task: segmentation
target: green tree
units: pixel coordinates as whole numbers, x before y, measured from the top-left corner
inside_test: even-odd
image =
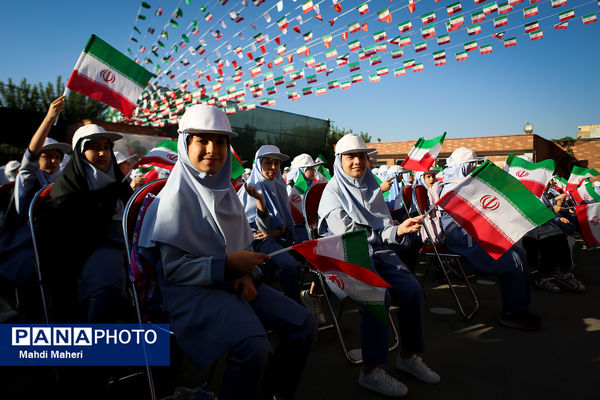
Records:
[[[372,141],[372,138],[367,132],[360,131],[362,132],[355,134],[352,129],[347,129],[338,127],[334,125],[331,125],[329,133],[327,139],[327,143],[333,145],[346,134],[354,134],[362,137],[366,144]]]

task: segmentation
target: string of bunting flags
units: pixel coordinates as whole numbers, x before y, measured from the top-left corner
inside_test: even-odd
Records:
[[[495,47],[506,48],[516,46],[518,38],[525,37],[532,41],[543,39],[546,28],[565,29],[580,16],[582,26],[596,22],[600,0],[508,0],[504,2],[485,0],[450,1],[444,5],[438,0],[426,10],[430,0],[368,1],[338,0],[305,1],[223,0],[212,2],[193,0],[182,0],[171,10],[164,9],[165,2],[142,1],[138,9],[126,54],[156,75],[140,97],[129,123],[158,126],[175,123],[188,105],[202,102],[218,106],[229,114],[264,106],[273,106],[283,98],[293,102],[309,95],[324,95],[333,90],[346,90],[365,79],[374,84],[387,75],[398,77],[425,70],[425,65],[444,66],[451,57],[458,62],[466,60],[478,50],[481,55],[493,53]],[[105,118],[116,123],[124,118],[116,109],[109,109]]]

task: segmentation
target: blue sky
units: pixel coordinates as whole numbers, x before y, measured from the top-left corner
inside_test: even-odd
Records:
[[[363,81],[346,90],[335,89],[322,96],[310,95],[295,101],[288,101],[285,87],[278,91],[276,109],[332,120],[335,125],[358,132],[362,130],[383,141],[406,140],[435,137],[446,130],[449,138],[514,134],[522,133],[523,124],[529,121],[535,125],[534,132],[549,139],[576,135],[577,125],[600,124],[598,97],[600,90],[600,22],[583,26],[581,15],[600,12],[597,1],[569,0],[567,5],[553,9],[549,0],[538,1],[540,15],[525,19],[520,9],[531,5],[526,2],[515,6],[515,12],[508,14],[510,25],[495,30],[490,21],[497,13],[487,16],[480,35],[467,36],[464,30],[450,33],[451,43],[445,47],[436,45],[435,38],[428,40],[428,50],[416,55],[412,45],[405,47],[405,56],[397,61],[384,54],[382,65],[390,66],[390,73],[376,83],[368,83],[368,74],[374,72],[367,59],[360,62]],[[0,66],[0,80],[5,81],[9,77],[18,82],[24,77],[31,82],[54,81],[59,74],[67,79],[90,34],[94,33],[124,53],[129,46],[136,51],[138,45],[129,41],[141,2],[131,0],[94,2],[68,1],[3,2],[0,23],[2,62]],[[349,40],[360,39],[363,47],[373,44],[373,33],[385,28],[389,39],[399,34],[397,24],[409,19],[413,19],[412,43],[420,41],[421,15],[434,9],[438,18],[435,25],[437,35],[447,33],[442,23],[449,18],[444,8],[454,0],[423,0],[417,3],[417,11],[412,15],[404,8],[394,13],[391,25],[377,21],[376,12],[386,7],[394,11],[408,2],[375,0],[369,2],[369,12],[361,17],[355,9],[362,1],[342,0],[343,14],[338,14],[331,8],[331,0],[323,0],[320,5],[324,23],[313,19],[301,25],[302,33],[313,30],[315,44],[310,54],[325,62],[320,37],[331,30],[339,33],[354,20],[369,22],[369,31],[352,34],[347,42],[336,36],[333,43],[340,55],[346,53]],[[239,0],[230,0],[226,6],[206,1],[190,0],[190,6],[183,1],[146,1],[152,5],[147,21],[137,23],[144,32],[153,12],[159,5],[167,16],[179,5],[185,11],[178,30],[171,27],[171,38],[179,36],[194,16],[202,16],[198,9],[206,3],[217,20],[228,8],[242,9]],[[274,8],[276,1],[267,1],[258,7],[252,4],[241,13],[249,21],[257,20],[258,30],[275,36],[279,31],[274,22],[286,13],[297,16],[301,11],[293,12],[303,1],[286,0],[282,14]],[[484,56],[473,50],[466,61],[456,62],[454,56],[469,39],[493,46],[493,52]],[[392,70],[409,57],[424,62],[424,71],[394,78]],[[523,33],[522,24],[537,19],[544,33],[544,39],[532,41]],[[559,21],[554,14],[574,7],[576,17],[569,21],[569,29],[555,30],[552,26]],[[501,40],[489,37],[492,33],[508,27],[505,37],[517,36],[518,46],[504,48]],[[472,0],[463,0],[464,26],[471,26],[470,13],[493,1],[488,0],[477,7]],[[328,78],[319,76],[319,83],[312,85],[314,89],[333,79],[344,79],[351,75],[343,65]],[[289,50],[304,43],[301,36],[290,29],[282,37]],[[447,64],[436,68],[433,64],[431,52],[446,48]],[[268,9],[273,21],[268,25],[260,15]],[[245,57],[241,62],[247,75],[252,62]],[[331,17],[342,15],[332,28],[326,23]],[[266,59],[273,58],[274,44],[269,44]],[[303,78],[295,89],[299,91],[308,85]],[[234,28],[233,22],[224,16],[228,26],[224,33]],[[213,49],[210,36],[206,35],[208,53]],[[294,56],[295,65],[301,65],[303,57]],[[257,33],[246,26],[246,37]],[[328,68],[335,66],[334,60],[327,60]],[[352,53],[350,61],[358,61],[357,55]],[[314,15],[314,11],[303,15],[304,19]],[[211,53],[209,61],[218,58]],[[201,30],[210,25],[200,25]],[[389,49],[398,48],[388,44]]]

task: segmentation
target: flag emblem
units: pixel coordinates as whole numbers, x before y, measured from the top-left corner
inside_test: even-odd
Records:
[[[489,195],[485,195],[480,198],[480,203],[483,208],[483,209],[493,211],[497,210],[500,206],[499,199],[495,196]]]
[[[101,79],[110,84],[114,82],[116,78],[115,79],[115,75],[111,70],[107,69],[102,69],[104,70],[100,71],[100,75]]]
[[[517,171],[516,176],[521,178],[525,177],[529,175],[529,172],[522,170],[518,172]]]

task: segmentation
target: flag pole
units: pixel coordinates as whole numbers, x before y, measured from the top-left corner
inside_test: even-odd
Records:
[[[291,250],[292,250],[293,246],[289,246],[289,247],[284,248],[276,251],[269,254],[267,254],[271,257],[287,252]]]

